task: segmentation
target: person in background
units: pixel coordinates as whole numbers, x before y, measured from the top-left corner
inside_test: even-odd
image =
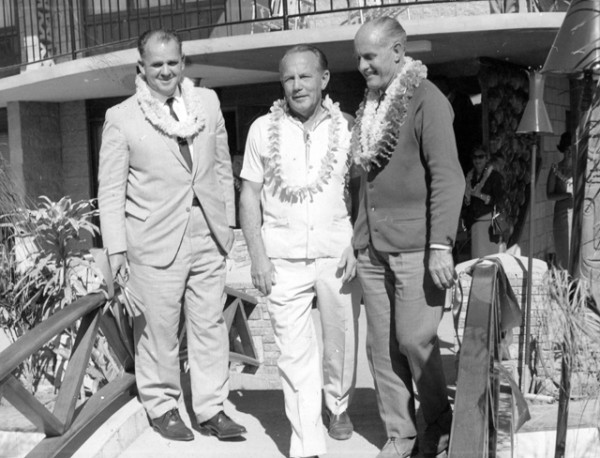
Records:
[[[357,272],[363,290],[367,325],[367,353],[375,384],[379,410],[388,439],[377,458],[409,458],[416,447],[415,395],[413,382],[417,388],[425,426],[418,448],[424,457],[441,457],[447,453],[453,413],[448,398],[437,333],[448,288],[453,286],[456,274],[452,256],[464,188],[464,174],[459,162],[452,123],[453,111],[447,98],[426,78],[427,68],[420,62],[405,55],[407,33],[395,19],[383,17],[364,23],[357,32],[354,42],[358,68],[366,81],[367,91],[358,111],[352,139],[353,161],[365,171],[361,174],[357,220],[354,227],[353,247],[357,250]]]
[[[567,270],[569,259],[570,237],[572,220],[573,202],[572,149],[573,150],[571,134],[567,131],[561,135],[557,149],[563,154],[563,158],[559,162],[552,164],[548,177],[546,189],[547,199],[555,201],[553,220],[553,228],[554,242],[556,254],[556,266]]]
[[[328,434],[334,439],[345,440],[351,438],[353,426],[347,411],[356,380],[357,323],[360,302],[360,287],[354,279],[356,263],[351,243],[352,233],[349,190],[350,174],[350,116],[342,113],[337,104],[322,94],[330,78],[326,57],[317,47],[298,45],[288,50],[280,62],[280,76],[285,98],[274,103],[269,114],[261,117],[252,124],[248,136],[242,172],[241,223],[251,259],[252,282],[267,298],[267,305],[280,354],[278,364],[284,395],[286,414],[292,426],[290,457],[315,457],[326,452],[326,441],[322,418],[322,388],[324,393]],[[311,310],[316,295],[323,333],[323,350],[322,365]]]
[[[489,162],[489,155],[483,147],[479,146],[474,149],[471,155],[473,167],[467,174],[464,198],[464,208],[463,215],[465,223],[471,234],[471,258],[474,259],[499,252],[499,243],[494,239],[490,229],[494,210],[496,205],[500,204],[503,196],[502,183],[502,176]]]

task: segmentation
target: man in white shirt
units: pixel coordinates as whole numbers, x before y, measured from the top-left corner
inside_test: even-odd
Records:
[[[270,113],[255,121],[249,131],[241,176],[243,180],[240,212],[242,229],[246,238],[252,263],[251,272],[254,285],[269,298],[267,302],[276,341],[281,353],[278,363],[284,393],[286,413],[292,427],[290,457],[313,457],[326,452],[325,434],[321,417],[321,389],[324,388],[329,436],[339,440],[348,439],[354,430],[346,409],[355,384],[356,332],[360,295],[357,283],[353,281],[356,262],[351,246],[352,228],[350,219],[349,176],[350,117],[342,113],[336,104],[322,95],[330,76],[324,54],[314,46],[300,45],[288,50],[280,62],[280,77],[286,99],[274,102]],[[319,351],[311,310],[316,294],[323,330],[323,385]]]

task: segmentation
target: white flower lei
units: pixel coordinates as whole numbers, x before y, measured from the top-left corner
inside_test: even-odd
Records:
[[[202,108],[203,103],[198,94],[198,88],[195,88],[191,80],[184,78],[180,84],[180,90],[187,112],[187,119],[183,121],[176,121],[164,108],[163,104],[157,98],[153,96],[145,80],[141,75],[137,75],[136,80],[136,94],[138,103],[147,120],[160,131],[168,136],[186,138],[193,137],[204,129],[206,120],[205,114]]]
[[[398,141],[399,129],[405,122],[409,104],[415,90],[427,75],[427,68],[418,60],[405,56],[405,62],[401,71],[394,79],[387,89],[385,97],[380,104],[380,96],[377,91],[367,89],[357,112],[357,119],[352,131],[352,147],[353,161],[368,171],[373,165],[380,166],[388,160],[394,151]]]
[[[323,100],[322,104],[328,111],[331,117],[328,134],[328,143],[327,152],[321,162],[321,167],[315,179],[309,184],[302,186],[290,185],[282,167],[282,161],[280,148],[281,144],[281,129],[286,116],[289,112],[289,108],[284,98],[274,102],[270,110],[268,132],[270,145],[265,170],[265,184],[273,183],[273,195],[279,194],[281,201],[301,202],[308,197],[312,200],[313,195],[321,192],[331,177],[333,166],[336,162],[335,153],[339,147],[339,132],[341,123],[344,122],[343,116],[338,104],[332,102],[327,95]]]

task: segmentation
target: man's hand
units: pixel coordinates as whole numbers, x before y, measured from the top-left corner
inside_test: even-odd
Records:
[[[454,284],[456,277],[451,251],[444,249],[429,249],[429,270],[432,278],[436,286],[440,289],[446,289],[451,288]]]
[[[128,268],[126,256],[125,252],[120,253],[114,253],[109,256],[109,260],[113,276],[113,280],[116,280],[119,284],[123,285],[126,283],[128,276]]]
[[[263,295],[270,295],[272,286],[275,283],[273,279],[274,267],[269,258],[265,256],[260,256],[256,262],[252,262],[251,269],[251,276],[253,284]]]
[[[356,260],[352,246],[348,246],[344,251],[337,266],[338,270],[342,272],[342,282],[350,282],[356,275]]]

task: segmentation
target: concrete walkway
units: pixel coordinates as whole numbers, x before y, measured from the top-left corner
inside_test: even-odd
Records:
[[[125,458],[157,457],[164,458],[204,457],[211,458],[276,458],[287,457],[289,448],[290,427],[284,413],[282,392],[278,390],[258,391],[231,391],[225,410],[230,416],[244,425],[249,430],[244,439],[239,441],[220,441],[213,437],[205,437],[196,432],[196,440],[189,442],[167,441],[149,428],[139,404],[127,407],[135,410],[138,418],[137,426],[128,426],[129,430],[142,428],[141,434],[129,444],[127,438],[123,437],[119,440],[122,451],[116,454],[115,444],[95,444],[90,440],[75,457],[89,457],[104,458],[118,456]],[[355,432],[349,441],[337,441],[328,438],[328,453],[322,457],[329,458],[356,457],[364,458],[375,457],[386,440],[386,434],[378,414],[373,384],[366,359],[365,344],[366,325],[363,311],[360,320],[357,390],[350,408],[350,414],[355,426]],[[444,361],[450,387],[449,394],[453,395],[453,387],[455,379],[454,358],[454,331],[450,312],[445,314],[439,331]],[[184,419],[190,425],[189,415]],[[183,413],[187,410],[182,406],[180,410]],[[318,323],[318,313],[314,316]]]

